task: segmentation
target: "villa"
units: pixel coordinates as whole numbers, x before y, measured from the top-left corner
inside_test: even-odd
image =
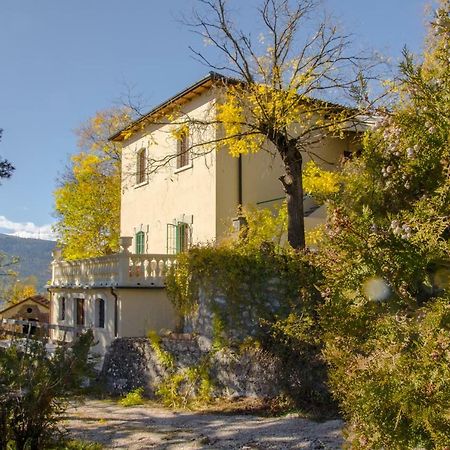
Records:
[[[232,158],[220,140],[221,127],[188,128],[176,134],[177,120],[171,117],[188,117],[192,123],[204,123],[214,118],[221,91],[216,87],[224,78],[212,73],[158,106],[110,139],[122,144],[121,250],[118,254],[76,261],[63,261],[57,253],[52,265],[50,322],[61,326],[92,327],[98,342],[97,349],[101,354],[116,337],[143,337],[151,330],[174,330],[178,324],[176,314],[166,294],[164,275],[166,268],[175,262],[176,254],[185,250],[192,244],[220,241],[233,226],[240,227],[237,212],[240,206],[268,207],[272,208],[284,199],[283,188],[278,179],[283,172],[281,159],[264,151]],[[324,138],[314,151],[328,168],[336,168],[343,156],[358,149],[357,130],[348,130],[343,138]],[[313,199],[305,198],[305,229],[310,229],[325,221],[326,209],[315,206]],[[202,142],[219,142],[199,152]],[[61,331],[53,331],[53,338],[62,338]]]

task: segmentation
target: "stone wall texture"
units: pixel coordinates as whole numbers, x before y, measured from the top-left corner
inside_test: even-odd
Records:
[[[273,397],[282,391],[279,380],[282,367],[279,360],[275,357],[260,349],[249,349],[242,352],[235,352],[228,349],[212,352],[209,339],[205,337],[188,334],[173,334],[162,338],[161,347],[174,356],[176,369],[182,369],[198,365],[205,356],[210,356],[210,373],[214,386],[214,396],[221,397],[255,397],[264,398]],[[123,395],[138,387],[144,387],[146,394],[151,397],[155,395],[155,387],[167,374],[166,370],[159,361],[148,338],[120,338],[113,341],[105,357],[102,373],[102,377],[109,392],[114,395]]]
[[[197,300],[197,307],[195,311],[184,318],[184,332],[193,333],[212,339],[215,334],[214,325],[214,318],[219,318],[225,327],[227,337],[235,341],[242,341],[246,338],[258,336],[261,332],[261,318],[270,321],[275,317],[286,317],[291,311],[291,306],[282,303],[280,293],[284,288],[280,280],[274,278],[264,281],[264,286],[253,292],[249,286],[243,284],[240,289],[241,293],[238,302],[235,301],[231,310],[228,298],[213,287],[208,288],[206,293],[204,289],[200,289]]]

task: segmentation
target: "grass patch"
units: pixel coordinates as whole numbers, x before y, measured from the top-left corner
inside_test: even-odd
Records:
[[[141,387],[135,389],[131,391],[117,403],[122,406],[127,407],[142,405],[143,405],[145,401],[143,397],[144,389]]]
[[[79,440],[68,440],[48,448],[48,450],[102,450],[103,446],[99,443],[83,441]]]

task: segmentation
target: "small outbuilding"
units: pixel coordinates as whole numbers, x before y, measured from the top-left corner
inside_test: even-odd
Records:
[[[49,323],[50,309],[50,301],[41,295],[35,295],[22,300],[16,303],[7,305],[7,306],[0,310],[0,319],[9,319],[22,320],[40,323]]]

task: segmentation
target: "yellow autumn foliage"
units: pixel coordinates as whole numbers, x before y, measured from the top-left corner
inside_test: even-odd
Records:
[[[171,133],[172,137],[176,140],[180,140],[183,136],[189,136],[189,124],[185,123],[178,126],[173,127],[171,131]]]
[[[275,131],[279,132],[299,123],[299,117],[308,118],[312,116],[308,108],[294,89],[277,89],[265,84],[254,84],[252,85],[228,87],[222,102],[217,105],[217,119],[222,124],[225,134],[225,138],[230,154],[236,156],[243,154],[255,153],[261,149],[265,142],[269,126]]]
[[[5,302],[9,304],[13,304],[17,303],[22,300],[33,296],[37,294],[37,288],[36,290],[37,280],[35,276],[29,276],[22,280],[17,279],[12,283],[4,287],[2,286],[0,290],[0,296]]]
[[[59,220],[54,228],[58,236],[58,240],[63,250],[64,259],[76,259],[94,257],[112,253],[118,250],[120,227],[120,191],[121,149],[118,144],[109,142],[108,138],[118,129],[122,128],[131,120],[128,112],[122,109],[99,112],[78,130],[79,142],[79,147],[86,150],[72,156],[70,163],[70,168],[59,187],[55,190],[55,212]]]
[[[316,247],[320,246],[321,243],[325,241],[326,237],[325,231],[325,227],[322,225],[320,225],[306,232],[306,242],[308,247]]]
[[[339,172],[329,171],[322,169],[313,161],[309,161],[305,166],[303,174],[303,185],[305,193],[312,195],[318,199],[324,199],[338,193],[340,189],[340,185],[342,181],[342,176]]]

